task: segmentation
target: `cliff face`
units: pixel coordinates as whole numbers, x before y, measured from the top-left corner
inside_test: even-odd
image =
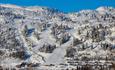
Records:
[[[83,10],[79,12],[66,14],[59,11],[58,10],[45,7],[40,7],[36,6],[32,7],[21,7],[13,5],[4,4],[1,4],[0,7],[0,65],[4,67],[14,67],[17,65],[21,64],[22,62],[27,63],[38,63],[42,65],[52,64],[57,65],[61,64],[62,63],[67,64],[72,67],[71,63],[73,63],[77,61],[94,61],[98,60],[103,61],[109,60],[111,61],[115,61],[115,53],[114,55],[115,49],[115,9],[111,7],[102,7],[98,8],[95,10]],[[72,62],[69,62],[70,60],[70,58]]]

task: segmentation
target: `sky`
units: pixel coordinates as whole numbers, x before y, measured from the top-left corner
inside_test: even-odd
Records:
[[[74,12],[79,11],[85,9],[95,9],[101,6],[110,6],[115,8],[115,0],[0,0],[0,4],[12,4],[22,6],[47,6],[45,7],[55,8],[61,11],[66,12]]]

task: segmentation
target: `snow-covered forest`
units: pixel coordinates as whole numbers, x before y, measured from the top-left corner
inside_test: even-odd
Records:
[[[44,7],[34,6],[26,7],[22,7],[14,5],[6,4],[0,4],[0,70],[52,70],[75,70],[115,70],[115,8],[109,7],[100,7],[94,10],[82,10],[78,12],[66,13],[64,13],[55,9]]]

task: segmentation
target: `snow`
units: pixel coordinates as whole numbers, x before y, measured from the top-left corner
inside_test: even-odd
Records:
[[[0,6],[10,8],[18,9],[22,9],[22,7],[14,5],[8,4],[0,4]]]
[[[69,58],[73,60],[70,61],[74,61],[74,58],[77,58],[81,60],[83,56],[84,57],[85,56],[89,58],[99,57],[100,56],[104,58],[107,56],[110,56],[111,52],[108,49],[106,50],[103,49],[102,44],[109,44],[112,46],[114,46],[115,44],[115,40],[113,41],[110,40],[110,38],[114,38],[115,36],[115,32],[114,19],[110,16],[115,16],[114,13],[114,9],[112,12],[108,9],[113,9],[115,8],[110,8],[102,7],[98,8],[95,10],[83,10],[79,12],[75,13],[70,13],[66,14],[61,12],[57,13],[56,10],[54,12],[48,10],[50,8],[44,7],[36,7],[38,6],[32,7],[21,7],[13,5],[7,4],[2,4],[1,6],[0,4],[0,8],[2,7],[9,8],[11,11],[9,15],[12,15],[10,16],[5,15],[0,15],[0,39],[0,49],[3,49],[3,48],[1,48],[1,44],[5,49],[7,48],[8,50],[4,52],[7,53],[3,56],[1,57],[5,57],[6,55],[8,56],[4,59],[0,59],[0,65],[4,66],[5,67],[14,67],[19,64],[23,62],[32,63],[39,63],[42,65],[37,69],[42,68],[50,69],[50,67],[46,65],[54,64],[55,65],[51,67],[52,68],[56,69],[56,66],[58,69],[62,67],[63,68],[75,68],[75,66],[69,65],[68,60],[66,60],[66,58],[69,59]],[[8,57],[9,54],[14,52],[15,51],[16,51],[15,48],[11,48],[14,49],[15,50],[11,50],[9,49],[13,46],[9,44],[13,42],[12,40],[15,39],[19,41],[21,45],[17,46],[16,47],[23,49],[24,49],[25,52],[31,56],[29,58],[25,60],[21,60],[16,58],[10,57]],[[52,53],[40,52],[39,49],[45,45],[43,44],[56,45],[56,47],[53,51]],[[72,48],[75,48],[77,52],[75,54],[76,57],[65,57],[67,49],[71,47]],[[63,41],[63,36],[65,37],[64,33],[65,34],[67,34],[71,37],[70,38],[68,41],[61,44],[57,43]],[[103,31],[106,33],[105,36],[102,37],[106,38],[104,40],[100,40],[96,42],[95,40],[97,40],[101,38],[100,36],[104,33],[101,32]],[[79,44],[73,45],[73,43],[75,39],[77,39],[81,42]],[[15,16],[19,16],[20,15],[26,18],[15,19],[14,15]],[[99,16],[108,15],[104,13],[108,13],[110,14],[109,16],[100,18],[102,17]],[[12,36],[13,34],[15,35],[13,38],[9,39],[8,37]],[[59,64],[66,64],[69,66],[62,66]],[[53,34],[53,31],[59,32],[57,34]],[[7,28],[12,28],[15,30],[13,31]],[[102,26],[102,27],[99,28],[99,24],[103,25]],[[99,60],[103,63],[105,61],[103,60]],[[82,61],[81,65],[86,63]],[[6,43],[2,45],[3,42],[7,42],[9,43]],[[93,31],[94,27],[97,30]],[[2,13],[6,13],[9,11],[6,11]],[[109,22],[111,21],[107,18],[109,18],[113,21]],[[7,36],[10,32],[11,35]],[[50,26],[47,26],[47,24],[50,24]],[[70,28],[66,29],[66,26]],[[6,45],[9,47],[6,47],[4,46]],[[4,40],[4,39],[8,39],[5,41]],[[95,17],[93,16],[91,15],[95,15]],[[38,36],[39,38],[39,39],[37,38]],[[74,42],[77,43],[79,42]],[[12,9],[13,7],[13,11]],[[26,27],[27,25],[27,29]],[[84,48],[85,46],[85,50]]]

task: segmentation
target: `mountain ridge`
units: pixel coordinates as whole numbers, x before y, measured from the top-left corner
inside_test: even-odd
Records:
[[[37,9],[41,8],[48,9],[46,8],[57,10],[59,11],[58,9],[54,8],[47,7],[43,6],[36,6],[38,5],[32,6],[21,6],[13,4],[0,4],[0,6],[6,7],[13,8],[13,7],[18,9],[21,8],[36,8]],[[99,8],[108,9],[113,9],[114,7],[101,6],[99,7],[96,9],[94,9],[98,11],[99,9]],[[83,11],[87,11],[89,10],[90,11],[92,9],[87,9]],[[67,14],[72,13],[76,13],[74,12],[70,12]],[[82,11],[84,10],[80,10]],[[79,10],[78,12],[80,12]],[[103,9],[100,9],[101,10]],[[60,12],[61,12],[62,11],[60,11]],[[64,13],[64,12],[63,11],[63,13]]]

